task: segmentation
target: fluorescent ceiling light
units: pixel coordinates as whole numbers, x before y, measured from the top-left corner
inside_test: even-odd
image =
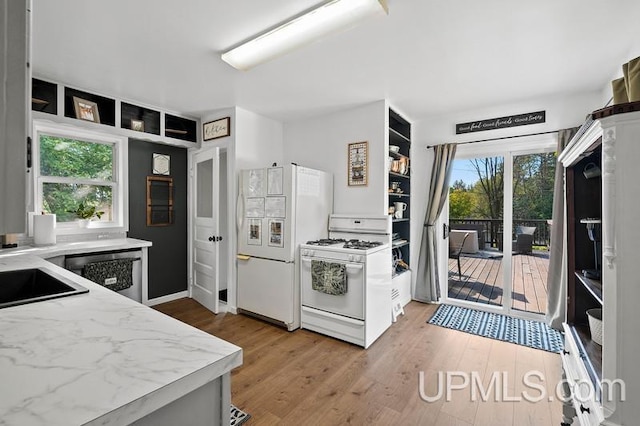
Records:
[[[333,0],[280,26],[237,47],[223,54],[222,59],[237,69],[247,70],[257,65],[282,55],[312,42],[330,33],[350,27],[356,22],[370,16],[387,13],[386,0]]]

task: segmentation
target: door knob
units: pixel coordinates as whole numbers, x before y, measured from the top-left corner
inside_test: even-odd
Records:
[[[216,238],[216,241],[221,241],[224,239],[222,238],[224,237],[220,236]]]
[[[215,237],[211,236],[208,238],[209,243],[210,242],[211,242],[215,241]]]

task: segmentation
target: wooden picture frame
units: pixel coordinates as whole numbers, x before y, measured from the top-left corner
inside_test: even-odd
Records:
[[[353,143],[348,144],[348,186],[364,186],[368,185],[368,142],[366,141]]]
[[[100,123],[99,111],[97,103],[73,96],[73,100],[75,113],[77,119],[79,119],[96,123]]]
[[[146,226],[168,226],[173,224],[173,212],[174,208],[173,201],[173,178],[169,177],[151,176],[147,176],[146,213]]]
[[[203,140],[207,141],[219,138],[230,136],[230,117],[226,117],[221,119],[220,119],[209,122],[203,124]]]
[[[143,120],[131,119],[130,122],[130,129],[134,131],[144,132],[144,122]]]

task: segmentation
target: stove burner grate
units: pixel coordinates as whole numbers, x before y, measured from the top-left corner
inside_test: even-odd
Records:
[[[350,240],[344,244],[343,248],[348,249],[357,249],[364,250],[376,247],[382,245],[383,243],[375,241]]]
[[[307,242],[308,245],[323,246],[329,246],[337,244],[346,243],[346,240],[342,239],[334,239],[329,238],[325,239],[322,239],[310,241]]]

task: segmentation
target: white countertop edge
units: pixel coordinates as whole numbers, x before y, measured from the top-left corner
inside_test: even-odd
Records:
[[[221,359],[159,389],[97,418],[84,424],[88,426],[117,426],[134,422],[173,402],[218,378],[225,374],[230,373],[232,369],[242,365],[242,351],[237,351]]]
[[[143,248],[152,246],[152,242],[131,238],[123,238],[119,239],[111,239],[69,242],[61,243],[49,246],[25,246],[16,248],[0,250],[0,258],[4,258],[23,255],[33,255],[44,258],[84,253]]]

